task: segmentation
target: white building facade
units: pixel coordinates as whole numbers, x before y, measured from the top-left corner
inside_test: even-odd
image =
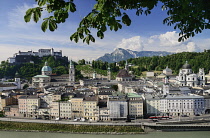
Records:
[[[166,107],[168,108],[164,107],[168,111],[164,110],[168,113],[173,116],[187,115],[191,115],[204,114],[205,112],[205,101],[203,96],[193,95],[175,95],[173,96],[169,95],[164,99],[166,100],[164,105],[162,106],[168,106]]]
[[[180,75],[176,77],[177,82],[179,85],[180,86],[188,86],[193,87],[204,86],[205,84],[205,73],[203,68],[200,68],[198,73],[197,74],[193,73],[190,63],[189,65],[187,61],[186,62],[182,67],[182,69],[180,69],[179,74]]]

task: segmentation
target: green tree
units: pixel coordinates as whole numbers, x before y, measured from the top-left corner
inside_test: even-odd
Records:
[[[70,40],[77,42],[81,39],[88,44],[90,41],[95,42],[95,38],[93,36],[91,32],[91,27],[97,30],[96,36],[102,39],[104,38],[104,34],[108,29],[116,31],[122,28],[122,24],[129,26],[132,22],[128,14],[129,10],[135,10],[137,16],[142,15],[150,15],[152,11],[158,4],[162,4],[161,9],[167,11],[168,17],[163,20],[163,24],[170,26],[174,25],[174,29],[179,29],[180,31],[178,41],[183,41],[188,38],[192,37],[196,34],[201,33],[205,29],[210,29],[210,2],[207,0],[129,0],[95,0],[96,4],[94,5],[92,9],[80,22],[76,32],[70,36]],[[37,7],[28,9],[24,18],[27,23],[32,19],[37,23],[41,17],[43,11],[45,10],[50,13],[49,17],[45,18],[42,23],[41,28],[44,32],[48,29],[53,32],[58,26],[58,24],[66,22],[66,19],[69,18],[69,14],[74,12],[77,10],[75,5],[74,0],[35,0],[38,5]]]
[[[23,87],[23,89],[25,89],[29,87],[28,83],[27,85],[26,83]]]
[[[63,74],[67,74],[68,73],[68,69],[66,67],[62,66],[59,66],[55,68],[55,73],[59,75]]]
[[[118,91],[118,85],[112,85],[111,88],[112,88],[116,91]]]
[[[83,60],[79,60],[78,63],[80,65],[85,65],[86,63],[85,59],[81,59]]]

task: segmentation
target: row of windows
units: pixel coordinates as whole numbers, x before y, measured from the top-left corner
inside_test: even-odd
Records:
[[[144,105],[130,105],[130,107],[142,107]]]
[[[60,107],[60,109],[72,109],[69,107],[62,107],[64,108]]]
[[[96,106],[84,106],[84,108],[96,108]]]
[[[64,111],[66,110],[62,111],[62,110],[59,112],[70,113],[72,112],[70,111]]]
[[[86,104],[91,104],[96,105],[96,103],[86,102],[83,103]]]
[[[130,110],[142,110],[142,108],[134,108],[136,109],[131,108]]]

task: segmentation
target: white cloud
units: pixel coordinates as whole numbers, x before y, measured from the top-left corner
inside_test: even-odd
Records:
[[[179,34],[174,31],[170,32],[167,32],[163,34],[150,36],[147,40],[147,45],[156,45],[164,47],[170,47],[179,46],[183,44],[183,42],[178,42]]]
[[[30,28],[35,25],[37,24],[33,21],[26,23],[24,20],[24,16],[27,10],[27,9],[31,8],[36,7],[36,5],[32,5],[30,6],[26,4],[22,5],[24,6],[18,6],[10,11],[8,14],[8,25],[10,28],[17,29],[26,29]]]
[[[123,39],[122,40],[117,46],[119,48],[130,49],[131,50],[138,51],[142,51],[144,49],[144,45],[143,44],[140,36],[136,36],[126,39],[125,38]]]
[[[193,42],[189,42],[186,46],[187,47],[187,51],[190,52],[200,52],[201,51],[199,47]]]
[[[199,47],[196,42],[192,41],[192,39],[185,40],[184,42],[178,42],[179,34],[174,31],[172,32],[167,32],[163,34],[150,36],[149,38],[145,40],[145,49],[148,50],[162,51],[179,52],[187,51],[190,52],[198,52],[202,51],[203,48],[204,50],[204,46],[200,46],[203,45],[200,41],[199,43]],[[203,41],[204,43],[204,40]]]
[[[178,36],[178,32],[177,34],[174,30],[173,32],[167,32],[164,34],[159,35],[158,39],[160,40],[160,46],[171,46],[171,47],[180,45],[182,43],[178,42],[179,34]]]

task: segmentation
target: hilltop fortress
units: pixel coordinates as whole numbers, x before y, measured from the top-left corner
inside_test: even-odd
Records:
[[[14,64],[29,63],[27,62],[33,63],[32,58],[30,57],[35,56],[41,57],[48,56],[53,56],[57,58],[66,58],[67,60],[67,57],[62,57],[62,50],[58,51],[60,52],[55,52],[53,48],[49,49],[39,49],[38,52],[35,52],[31,50],[32,51],[23,52],[19,51],[19,52],[14,54],[13,57],[9,57],[8,60],[8,61],[10,64]]]

